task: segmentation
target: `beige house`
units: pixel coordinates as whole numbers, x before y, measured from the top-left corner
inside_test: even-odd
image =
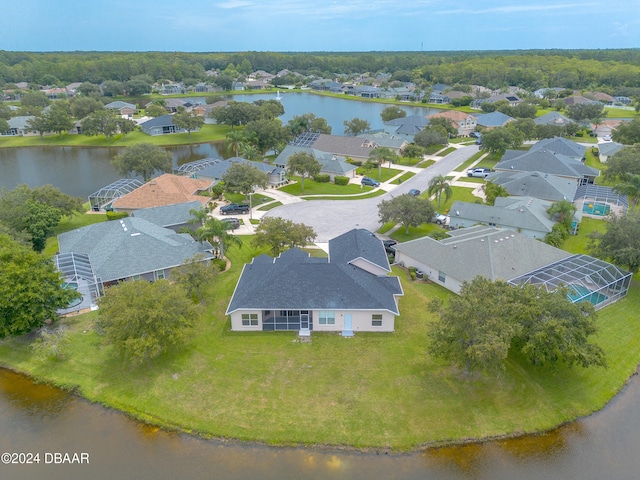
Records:
[[[445,118],[449,119],[457,130],[459,136],[468,136],[471,132],[475,131],[478,121],[476,116],[467,113],[454,110],[445,111],[430,115],[426,118],[432,119],[437,118]]]

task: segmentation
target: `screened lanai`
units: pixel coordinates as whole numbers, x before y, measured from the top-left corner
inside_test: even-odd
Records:
[[[100,189],[89,196],[90,207],[92,211],[97,211],[106,210],[110,208],[113,201],[133,191],[144,184],[143,182],[137,179],[120,179]]]
[[[621,269],[609,263],[587,255],[577,254],[510,280],[509,283],[516,285],[526,284],[543,285],[548,291],[552,291],[563,285],[569,289],[568,296],[572,302],[589,301],[598,309],[618,300],[627,294],[632,274]]]
[[[209,158],[205,158],[180,165],[174,172],[179,175],[197,178],[193,176],[198,172],[208,167],[216,164],[222,162],[222,159]]]
[[[607,215],[613,213],[619,216],[623,215],[628,211],[629,205],[627,196],[618,194],[612,187],[589,184],[587,185],[581,185],[577,187],[574,203],[580,210],[584,214],[595,217],[602,217]]]
[[[103,286],[101,280],[95,276],[88,255],[76,253],[64,253],[54,256],[54,262],[55,266],[61,273],[64,278],[64,287],[77,290],[82,296],[81,298],[73,301],[65,308],[58,311],[61,314],[87,309],[94,307],[96,300],[103,294]]]

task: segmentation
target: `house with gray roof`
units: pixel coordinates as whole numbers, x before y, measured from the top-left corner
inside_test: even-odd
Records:
[[[598,309],[617,301],[627,295],[632,275],[607,262],[585,255],[574,255],[511,230],[479,225],[449,232],[449,238],[438,240],[428,237],[424,237],[395,245],[395,261],[408,267],[413,265],[432,281],[458,294],[463,284],[479,276],[494,281],[503,280],[513,285],[533,284],[550,291],[555,291],[561,286],[568,288],[568,298],[573,302],[589,301]]]
[[[350,178],[355,178],[357,167],[351,163],[347,162],[345,157],[326,152],[310,147],[298,146],[289,144],[282,151],[274,161],[274,164],[282,168],[287,169],[289,158],[296,153],[303,152],[314,157],[321,165],[320,173],[329,175],[332,182],[336,176],[344,176]]]
[[[556,111],[552,111],[539,117],[534,118],[534,123],[537,125],[546,125],[563,127],[570,123],[575,123],[574,121]]]
[[[398,278],[388,276],[391,270],[382,242],[369,231],[362,229],[354,229],[329,241],[329,258],[310,257],[308,253],[296,248],[284,252],[276,258],[264,255],[254,258],[252,262],[244,267],[226,312],[231,317],[231,330],[236,331],[263,331],[286,330],[298,331],[300,335],[309,335],[313,331],[339,332],[344,336],[351,336],[356,332],[393,332],[395,328],[395,317],[399,315],[398,297],[404,294]]]
[[[408,144],[407,139],[385,132],[378,132],[374,133],[361,134],[357,137],[366,139],[374,143],[380,147],[388,148],[397,154],[400,154]]]
[[[504,127],[508,123],[514,120],[513,118],[503,113],[496,110],[496,111],[484,114],[480,114],[476,116],[477,120],[477,124],[488,130],[499,127]]]
[[[177,231],[184,227],[187,227],[193,230],[197,229],[200,225],[192,222],[193,218],[191,210],[201,210],[203,207],[202,203],[197,201],[192,201],[178,204],[168,205],[141,209],[135,210],[130,213],[130,217],[140,218],[165,228]]]
[[[39,132],[32,131],[29,127],[29,122],[36,117],[34,116],[18,116],[7,119],[7,122],[9,126],[9,130],[4,132],[0,132],[4,136],[18,136],[37,135]]]
[[[552,202],[530,197],[496,197],[495,206],[457,201],[453,203],[449,213],[450,221],[449,225],[454,228],[467,228],[479,224],[498,227],[518,232],[528,237],[536,239],[543,239],[552,229],[556,222],[550,217],[547,211],[551,206]],[[575,218],[573,223],[578,224],[579,219]],[[576,212],[577,216],[581,218],[580,212]]]
[[[429,125],[429,119],[424,116],[418,115],[409,115],[407,117],[397,118],[384,123],[384,131],[388,133],[405,139],[409,142],[413,142],[414,136],[425,128],[425,127]]]
[[[590,167],[571,157],[544,149],[526,151],[528,152],[508,150],[499,162],[495,165],[494,170],[497,172],[507,171],[540,172],[544,174],[553,175],[568,179],[576,179],[579,184],[588,183],[592,185],[601,172],[597,169]]]
[[[186,133],[186,130],[173,124],[173,115],[168,114],[156,117],[139,124],[141,129],[145,133],[152,136],[179,133]]]
[[[232,157],[225,160],[220,159],[191,174],[191,177],[194,178],[210,180],[214,182],[219,182],[233,163],[241,163],[255,167],[266,174],[268,178],[267,181],[269,186],[274,187],[280,186],[286,183],[286,171],[282,167],[262,162],[253,161],[240,157]]]
[[[612,156],[619,151],[624,147],[624,145],[613,141],[605,142],[597,144],[598,153],[599,153],[598,157],[601,162],[606,163],[607,159]]]
[[[578,187],[578,183],[577,179],[573,179],[551,175],[535,171],[531,172],[527,171],[513,171],[508,171],[494,172],[486,177],[486,181],[503,186],[508,193],[513,196],[528,197],[532,197],[553,202],[565,200],[573,201]]]
[[[449,238],[440,240],[424,237],[395,245],[395,262],[403,264],[407,267],[414,266],[421,271],[430,280],[458,294],[463,282],[469,282],[479,275],[491,280],[509,280],[560,260],[572,256],[569,253],[513,231],[486,226],[475,226],[449,232]]]
[[[119,101],[114,101],[105,105],[105,109],[117,111],[119,115],[131,117],[135,114],[137,110],[137,106],[134,104],[118,100]]]
[[[172,269],[181,265],[187,260],[198,254],[202,255],[204,261],[214,258],[212,246],[206,242],[200,243],[187,234],[180,234],[171,229],[162,227],[142,218],[129,217],[120,220],[94,224],[60,234],[58,238],[60,253],[72,253],[88,255],[94,274],[106,285],[126,280],[142,278],[151,281],[163,278],[169,278]]]
[[[546,150],[567,156],[576,160],[583,161],[585,160],[586,147],[563,137],[554,137],[540,140],[530,147],[530,151]]]

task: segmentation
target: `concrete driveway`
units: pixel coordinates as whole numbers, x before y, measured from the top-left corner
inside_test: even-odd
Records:
[[[312,226],[317,235],[316,242],[323,243],[354,228],[364,228],[374,232],[380,227],[377,206],[379,202],[405,193],[414,188],[424,192],[428,187],[430,180],[438,175],[446,175],[479,151],[479,147],[474,145],[459,148],[422,171],[400,185],[388,184],[382,185],[389,192],[379,197],[360,200],[317,200],[292,203],[277,207],[267,212],[264,216],[275,216]]]

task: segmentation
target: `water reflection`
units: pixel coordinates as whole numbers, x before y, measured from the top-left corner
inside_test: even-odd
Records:
[[[310,448],[273,448],[264,446],[202,439],[141,424],[117,412],[91,404],[79,398],[44,385],[38,385],[19,375],[0,369],[0,452],[89,452],[91,465],[0,465],[0,478],[51,479],[171,479],[175,478],[268,479],[426,479],[446,480],[465,479],[635,479],[640,465],[640,416],[636,414],[640,399],[640,380],[635,376],[628,387],[603,411],[549,433],[491,442],[429,449],[413,454],[364,453]]]

